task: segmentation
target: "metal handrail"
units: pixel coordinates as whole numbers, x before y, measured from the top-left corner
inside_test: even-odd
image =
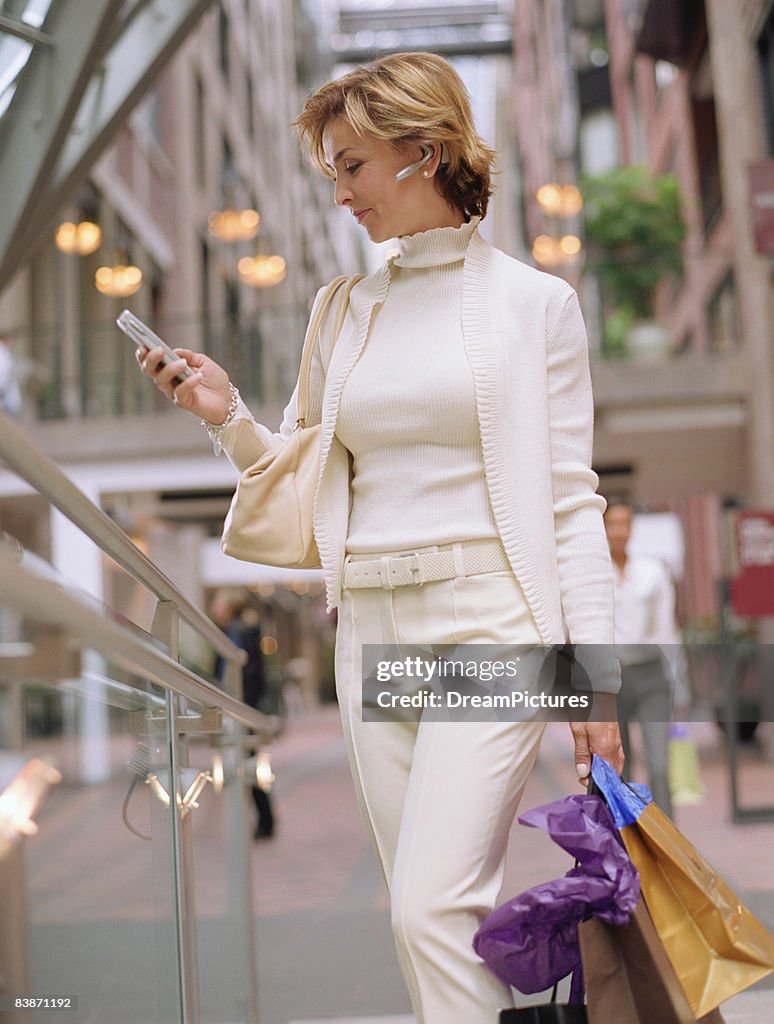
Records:
[[[202,635],[218,653],[240,664],[245,664],[246,654],[227,637],[204,613],[185,597],[175,585],[131,540],[117,524],[70,480],[56,463],[31,443],[26,434],[8,415],[0,411],[0,458],[14,472],[45,497],[134,578],[148,588],[160,600],[173,604],[182,618]]]
[[[64,630],[68,637],[74,637],[82,646],[96,650],[107,659],[133,674],[149,680],[205,707],[219,709],[226,715],[265,737],[275,735],[279,729],[279,720],[255,710],[201,677],[122,625],[100,614],[92,607],[69,594],[57,583],[39,577],[21,565],[8,548],[0,547],[0,599],[31,620]]]

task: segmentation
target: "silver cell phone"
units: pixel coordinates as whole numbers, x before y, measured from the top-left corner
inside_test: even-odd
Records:
[[[118,326],[135,344],[139,348],[145,348],[149,350],[160,348],[165,352],[161,363],[165,365],[182,358],[175,353],[173,349],[132,312],[126,309],[115,319]],[[193,372],[190,368],[185,368],[173,379],[173,383],[180,383],[191,376]]]

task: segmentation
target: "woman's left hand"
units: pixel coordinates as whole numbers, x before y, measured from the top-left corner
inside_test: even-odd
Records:
[[[624,766],[624,758],[616,709],[616,694],[595,693],[593,697],[593,711],[595,718],[606,720],[578,722],[569,722],[574,741],[576,769],[581,785],[587,786],[590,775],[592,755],[596,754],[608,762],[620,776]]]

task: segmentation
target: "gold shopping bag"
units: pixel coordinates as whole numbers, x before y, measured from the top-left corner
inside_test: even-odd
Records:
[[[641,892],[657,932],[695,1016],[700,1019],[725,1001],[774,971],[774,937],[741,902],[733,891],[671,821],[652,801],[647,803],[620,779],[609,765],[595,757],[595,780],[608,802],[628,853],[640,874]],[[615,807],[617,796],[621,801],[620,808]]]

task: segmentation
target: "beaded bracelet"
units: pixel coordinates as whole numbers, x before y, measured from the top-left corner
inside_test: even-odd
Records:
[[[225,419],[222,423],[215,425],[205,420],[201,420],[201,424],[206,430],[213,444],[214,453],[217,455],[222,451],[222,434],[224,430],[234,419],[237,411],[240,400],[240,393],[233,383],[229,382],[229,387],[231,399],[227,415]]]

